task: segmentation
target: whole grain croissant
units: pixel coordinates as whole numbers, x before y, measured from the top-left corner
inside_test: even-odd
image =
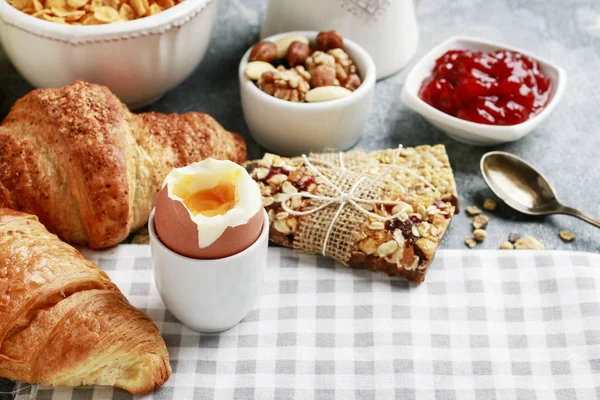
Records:
[[[60,89],[37,89],[18,100],[0,127],[0,206],[35,214],[48,229],[67,242],[88,245],[93,248],[104,248],[121,242],[130,233],[146,223],[163,179],[171,169],[210,157],[230,160],[240,163],[246,161],[246,147],[242,137],[228,132],[210,116],[193,112],[167,115],[155,113],[133,114],[105,87],[79,81]]]
[[[132,393],[144,393],[162,385],[170,376],[169,356],[165,344],[156,327],[146,315],[132,306],[104,272],[93,263],[84,259],[78,251],[48,232],[35,216],[0,208],[0,376],[9,379],[56,386],[105,385],[120,387]]]

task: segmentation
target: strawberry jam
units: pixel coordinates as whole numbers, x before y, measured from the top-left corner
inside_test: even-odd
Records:
[[[488,53],[466,50],[450,50],[437,60],[431,75],[422,82],[419,94],[420,98],[438,110],[461,119],[483,124],[498,125],[513,125],[521,123],[538,114],[547,104],[550,98],[551,80],[541,72],[538,62],[515,51],[501,50]]]

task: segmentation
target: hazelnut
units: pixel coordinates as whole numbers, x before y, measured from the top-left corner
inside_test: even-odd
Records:
[[[249,61],[259,61],[270,62],[274,61],[277,57],[277,47],[274,42],[265,41],[261,41],[254,45],[250,54]]]
[[[324,86],[333,86],[340,83],[336,79],[336,74],[334,66],[323,65],[319,65],[312,70],[311,77],[311,84],[313,88]]]
[[[295,67],[295,66],[304,64],[306,60],[310,54],[310,47],[306,44],[299,41],[294,41],[289,46],[286,54],[286,58],[290,67]]]
[[[331,49],[339,48],[343,48],[343,38],[339,31],[335,30],[328,31],[319,33],[316,39],[316,46],[317,50],[323,51],[325,52]]]

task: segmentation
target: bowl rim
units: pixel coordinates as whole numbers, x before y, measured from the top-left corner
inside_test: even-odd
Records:
[[[134,20],[100,25],[76,26],[48,21],[34,17],[17,9],[4,0],[0,0],[0,19],[6,24],[34,35],[52,40],[73,44],[95,42],[103,42],[164,33],[170,29],[182,26],[206,8],[217,0],[185,0],[171,8],[156,14]]]
[[[313,103],[301,102],[293,102],[277,98],[262,91],[245,74],[245,68],[248,63],[249,56],[254,44],[245,52],[240,62],[238,72],[241,88],[246,88],[255,96],[266,102],[276,106],[285,107],[291,110],[310,110],[328,108],[342,108],[361,99],[371,91],[375,85],[376,79],[376,67],[374,61],[369,53],[361,46],[349,39],[344,38],[344,47],[348,48],[355,58],[360,59],[365,65],[365,71],[361,71],[363,76],[361,85],[349,95],[338,99],[328,101]],[[275,41],[283,37],[294,34],[302,35],[307,37],[311,43],[315,41],[319,31],[289,31],[270,36],[260,40],[263,41]]]
[[[258,238],[248,247],[240,252],[227,257],[215,259],[198,259],[185,256],[175,252],[167,247],[159,238],[155,228],[155,208],[153,208],[149,216],[148,223],[148,229],[151,247],[155,244],[165,252],[176,259],[196,263],[200,267],[219,267],[218,263],[234,261],[237,259],[245,257],[249,252],[255,251],[256,248],[262,245],[265,240],[268,244],[269,238],[269,232],[270,224],[268,214],[265,208],[261,206],[263,214],[263,224]],[[240,266],[244,265],[242,262]]]
[[[498,140],[496,134],[509,132],[516,136],[520,132],[532,130],[552,112],[562,97],[566,87],[567,75],[564,69],[558,65],[542,57],[536,55],[526,50],[498,42],[467,36],[458,35],[449,38],[434,47],[414,63],[406,78],[401,97],[403,103],[426,118],[444,123],[454,128],[469,132],[475,135]],[[490,125],[464,120],[445,113],[435,108],[424,101],[418,96],[418,91],[409,90],[408,86],[417,80],[417,74],[425,65],[433,62],[442,55],[442,50],[446,50],[454,43],[466,43],[471,46],[476,45],[489,46],[518,52],[535,60],[545,69],[552,70],[556,73],[556,79],[548,76],[553,84],[550,100],[540,113],[525,121],[514,125]],[[518,139],[505,138],[509,141]]]

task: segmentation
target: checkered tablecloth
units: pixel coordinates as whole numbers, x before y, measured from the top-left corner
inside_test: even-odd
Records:
[[[600,255],[561,252],[491,251],[440,251],[423,285],[416,287],[404,280],[346,268],[321,257],[299,254],[286,249],[271,248],[263,293],[257,306],[238,326],[219,334],[199,334],[184,327],[164,308],[153,282],[150,252],[147,246],[124,245],[106,252],[84,251],[86,255],[106,270],[135,306],[147,312],[161,330],[171,353],[173,375],[164,387],[145,397],[155,399],[393,399],[539,399],[597,399],[600,395]],[[133,397],[119,389],[105,388],[56,389],[33,386],[20,392],[16,399],[125,399]]]

